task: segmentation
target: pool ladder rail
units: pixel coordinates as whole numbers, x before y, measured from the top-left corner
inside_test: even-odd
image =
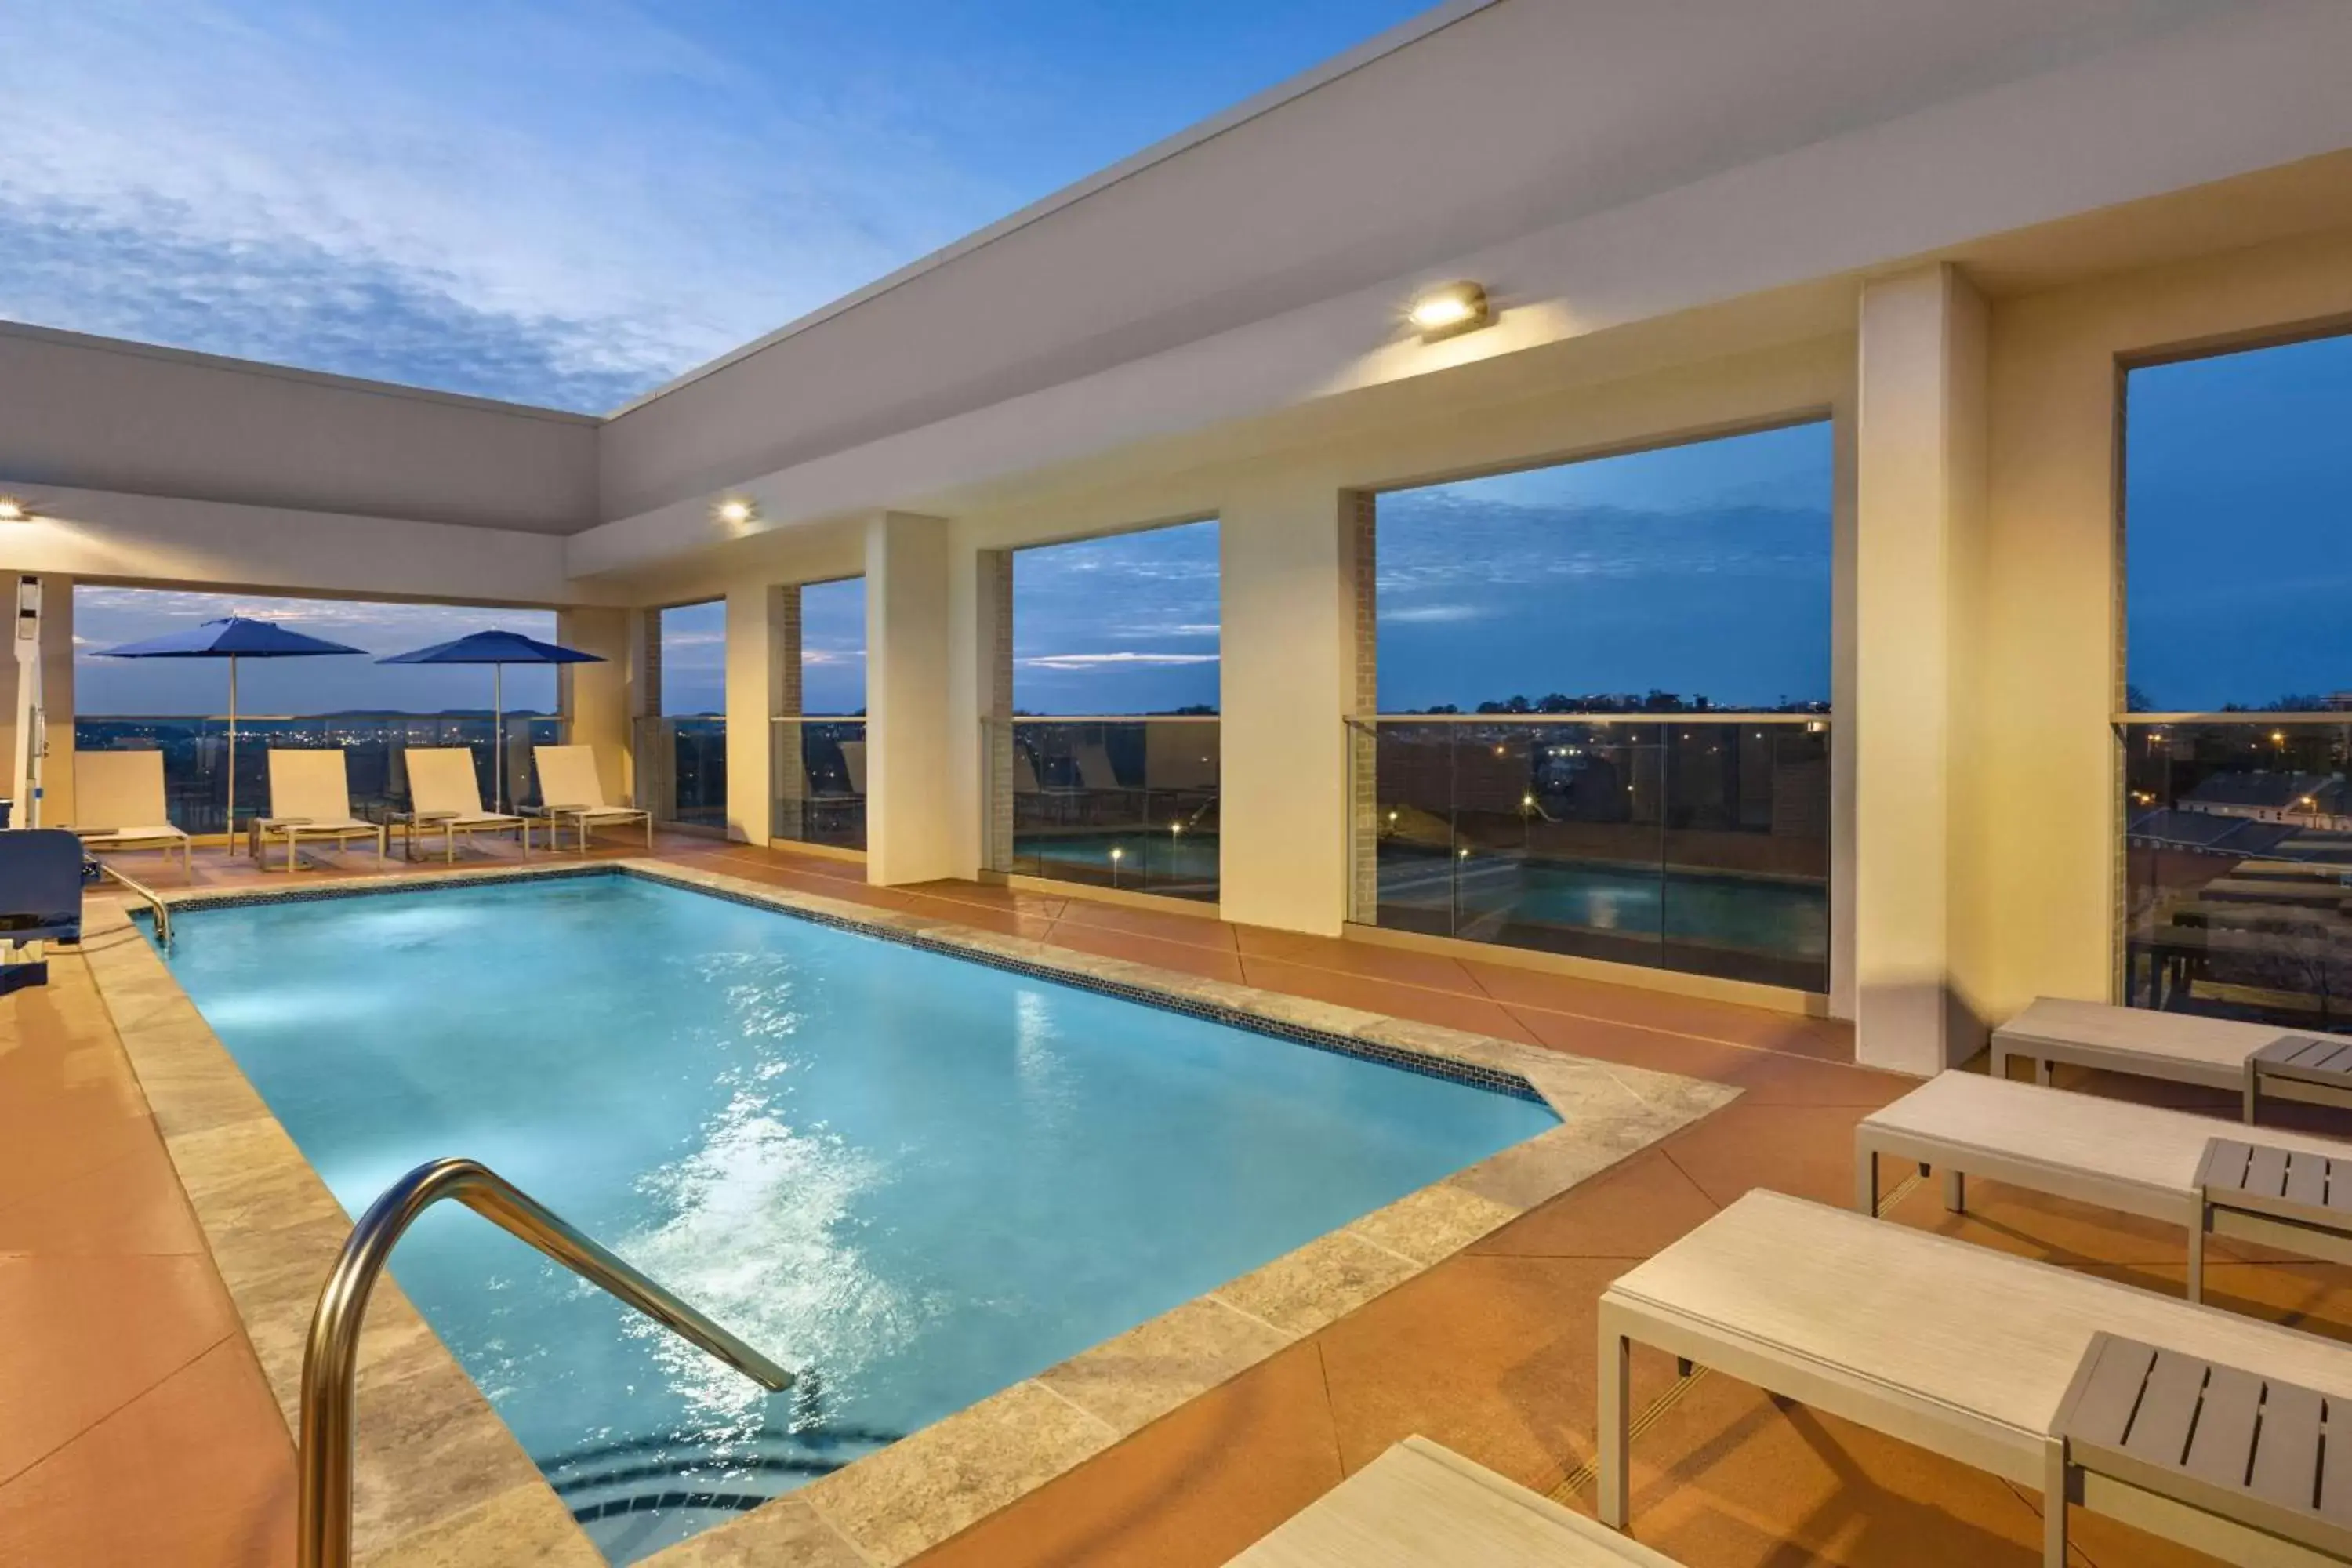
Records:
[[[158,893],[110,863],[100,861],[100,866],[106,874],[152,909],[157,939],[161,946],[168,952],[172,943],[172,918],[169,905]]]
[[[298,1562],[301,1568],[349,1568],[352,1562],[352,1432],[357,1349],[369,1298],[400,1237],[426,1209],[445,1198],[456,1200],[771,1391],[788,1389],[793,1374],[478,1162],[446,1158],[416,1167],[386,1190],[357,1222],[320,1297],[310,1331],[302,1373],[299,1460]]]

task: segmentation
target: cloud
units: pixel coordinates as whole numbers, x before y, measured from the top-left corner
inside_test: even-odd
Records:
[[[1497,606],[1465,604],[1434,604],[1382,610],[1380,615],[1382,621],[1409,624],[1433,624],[1463,622],[1486,618],[1497,613]]]
[[[1064,653],[1024,657],[1015,662],[1024,666],[1063,671],[1076,671],[1121,667],[1178,667],[1219,663],[1219,654],[1167,654],[1124,650],[1090,653]]]
[[[0,151],[0,317],[595,412],[765,331],[1018,204],[1018,195],[958,159],[934,132],[999,96],[982,75],[962,81],[916,60],[898,78],[853,69],[810,72],[816,46],[782,17],[727,24],[617,0],[509,0],[486,6],[430,0],[380,12],[305,0],[218,0],[166,7],[132,0],[78,0],[73,5],[0,7],[0,57],[41,65],[12,75]]]

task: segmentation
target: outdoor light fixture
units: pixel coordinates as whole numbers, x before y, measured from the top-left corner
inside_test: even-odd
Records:
[[[14,523],[30,521],[31,514],[25,503],[12,497],[0,496],[0,523]]]
[[[1433,342],[1489,325],[1493,318],[1485,288],[1475,282],[1459,281],[1427,290],[1414,300],[1408,317],[1425,342]]]
[[[756,509],[751,501],[740,498],[730,498],[721,502],[717,509],[717,514],[720,521],[731,526],[740,527],[751,521],[756,515]]]

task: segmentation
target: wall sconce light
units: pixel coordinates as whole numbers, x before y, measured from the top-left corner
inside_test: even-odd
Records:
[[[13,497],[0,496],[0,523],[14,523],[30,521],[32,514],[26,504]]]
[[[730,526],[740,527],[753,521],[757,514],[757,509],[751,500],[741,498],[730,498],[720,502],[716,510],[719,519]]]
[[[1433,342],[1485,327],[1494,320],[1485,288],[1475,282],[1459,281],[1427,290],[1413,301],[1408,318],[1425,342]]]

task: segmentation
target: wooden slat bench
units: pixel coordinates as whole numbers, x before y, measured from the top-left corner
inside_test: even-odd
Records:
[[[2012,1057],[2034,1062],[2036,1081],[2047,1085],[2053,1064],[2062,1062],[2126,1074],[2214,1088],[2241,1094],[2242,1119],[2253,1122],[2262,1096],[2352,1107],[2352,1037],[2205,1016],[2043,997],[1993,1033],[1990,1047],[1990,1076],[2007,1079]]]
[[[1942,1172],[1946,1207],[1962,1210],[1968,1177],[1979,1177],[2185,1227],[2188,1233],[2188,1299],[2201,1300],[2207,1235],[2254,1241],[2319,1259],[2352,1264],[2352,1177],[2331,1183],[2329,1172],[2352,1163],[2352,1142],[2281,1129],[2251,1133],[2217,1119],[1951,1070],[1861,1121],[1856,1129],[1856,1210],[1868,1215],[1877,1211],[1881,1160],[1895,1157]],[[2242,1152],[2234,1163],[2208,1163],[2216,1143]]]
[[[2095,1334],[2108,1332],[2312,1389],[2330,1400],[2352,1399],[2352,1346],[1785,1195],[1753,1191],[1612,1283],[1600,1300],[1600,1519],[1621,1528],[1628,1517],[1629,1352],[1635,1342],[1688,1360],[2030,1488],[2047,1484],[2051,1432]],[[2084,1505],[2233,1563],[2325,1561],[2315,1553],[2273,1555],[2276,1538],[2178,1501],[2143,1507],[2104,1486],[2085,1488]]]
[[[2095,1336],[2053,1423],[2045,1484],[2045,1564],[2063,1568],[2067,1541],[2067,1500],[2100,1497],[2105,1511],[2127,1516],[2176,1510],[2229,1521],[2252,1532],[2231,1560],[2246,1563],[2352,1561],[2352,1405],[2294,1384],[2102,1332]]]
[[[1229,1563],[1228,1568],[1677,1568],[1671,1560],[1417,1436],[1403,1440]]]

